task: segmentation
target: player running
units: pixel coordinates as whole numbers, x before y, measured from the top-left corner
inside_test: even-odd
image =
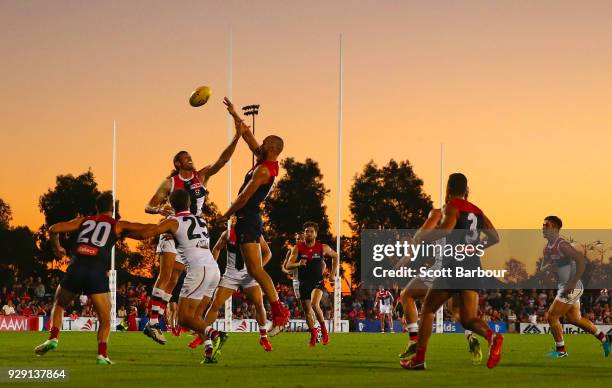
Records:
[[[216,174],[230,159],[241,136],[241,126],[236,122],[236,132],[233,139],[214,164],[196,171],[191,155],[186,151],[179,151],[173,159],[174,169],[169,177],[163,181],[145,208],[145,212],[151,214],[159,214],[165,217],[173,214],[172,208],[167,205],[167,200],[170,194],[179,189],[187,190],[191,198],[190,212],[197,216],[201,216],[207,193],[207,187],[210,177]],[[159,320],[163,318],[167,305],[172,297],[172,293],[177,284],[178,280],[184,269],[184,260],[177,253],[174,240],[168,235],[161,235],[156,251],[160,258],[159,273],[152,292],[150,318],[143,332],[159,344],[165,344],[166,339],[159,327]]]
[[[211,325],[217,318],[220,309],[226,301],[240,287],[249,299],[255,306],[256,310],[256,319],[259,325],[260,337],[259,343],[265,351],[272,351],[272,345],[268,339],[266,326],[267,322],[266,315],[261,288],[254,278],[248,274],[244,261],[237,243],[235,225],[231,226],[229,237],[227,231],[224,231],[215,245],[212,251],[213,257],[217,260],[223,248],[227,247],[227,263],[225,271],[216,291],[212,302],[206,313],[204,320],[206,326]],[[265,266],[270,260],[272,256],[270,248],[262,236],[259,241],[262,249],[262,266]],[[190,347],[197,347],[201,341],[197,337],[190,345]]]
[[[325,258],[332,258],[332,272],[326,272],[331,281],[335,275],[338,267],[338,254],[327,245],[316,241],[317,234],[319,229],[318,225],[314,222],[306,222],[304,225],[304,241],[297,244],[292,250],[289,262],[286,266],[289,270],[297,268],[298,272],[299,286],[299,294],[304,310],[305,316],[311,335],[309,344],[312,348],[316,345],[318,334],[318,330],[314,324],[315,316],[321,328],[323,346],[329,344],[329,336],[323,313],[320,307],[320,301],[323,293],[324,279],[324,262]]]
[[[489,357],[487,363],[487,368],[493,368],[500,362],[503,343],[503,335],[495,334],[483,320],[477,316],[478,296],[476,283],[473,279],[471,285],[474,289],[467,289],[461,278],[455,277],[439,277],[434,280],[433,287],[426,294],[422,309],[416,353],[412,359],[400,361],[400,365],[405,369],[422,370],[426,368],[425,357],[428,341],[431,336],[435,312],[454,294],[458,294],[461,310],[460,315],[462,326],[484,337],[490,345]],[[446,244],[455,247],[462,246],[467,249],[468,245],[474,247],[481,244],[485,247],[489,247],[499,242],[499,237],[492,223],[478,207],[467,201],[468,191],[467,179],[463,174],[455,173],[449,176],[447,187],[446,203],[443,209],[441,224],[435,229],[428,231],[421,229],[415,235],[415,241],[434,241],[446,237]],[[477,254],[461,262],[454,255],[443,258],[443,268],[448,269],[453,273],[458,268],[470,270],[481,268],[480,258]],[[486,245],[481,240],[480,233],[487,235]]]
[[[178,316],[180,323],[203,337],[209,336],[210,340],[205,340],[205,353],[203,362],[210,362],[214,360],[217,353],[227,338],[225,333],[219,332],[204,324],[201,314],[209,304],[220,279],[220,272],[216,261],[209,248],[209,235],[207,227],[202,218],[191,213],[190,208],[191,202],[190,193],[182,189],[177,189],[170,196],[170,202],[175,212],[175,216],[170,216],[159,224],[150,227],[141,232],[142,237],[148,238],[162,234],[171,234],[176,244],[177,253],[183,258],[185,263],[186,275],[180,294],[178,306]]]
[[[282,271],[288,275],[292,281],[292,285],[295,296],[301,308],[299,289],[299,285],[298,272],[297,268],[291,270],[287,268],[293,247],[300,243],[303,239],[303,233],[299,232],[294,235],[295,242],[292,247],[288,241],[289,249],[287,252],[284,260],[281,267]]]
[[[242,126],[242,136],[251,150],[257,156],[257,163],[246,175],[238,196],[222,218],[226,220],[235,214],[237,218],[235,228],[237,241],[248,272],[259,284],[270,302],[272,311],[272,327],[269,331],[269,336],[275,336],[283,330],[288,321],[289,315],[288,309],[281,305],[273,281],[263,267],[262,263],[260,241],[263,227],[260,207],[272,188],[275,179],[279,171],[278,158],[283,149],[283,141],[280,137],[273,135],[267,136],[260,146],[250,130],[238,115],[229,99],[225,98],[224,102],[237,125]]]
[[[435,277],[414,277],[400,293],[400,299],[403,307],[404,317],[407,327],[409,336],[407,346],[405,351],[399,355],[400,359],[404,361],[411,359],[416,353],[418,334],[418,312],[416,304],[417,299],[423,300],[434,281]],[[482,351],[478,339],[474,336],[472,332],[466,329],[464,332],[467,341],[473,365],[478,365],[482,360]],[[442,218],[442,213],[440,209],[432,209],[421,228],[423,230],[431,230],[436,228]],[[453,313],[456,320],[460,322],[460,301],[457,295],[454,295],[449,303],[449,308]],[[428,268],[431,270],[438,270],[442,269],[442,254],[441,250],[436,250],[433,264]],[[396,267],[400,267],[406,265],[411,259],[411,257],[407,257],[399,261]],[[436,241],[436,245],[442,247],[445,243],[445,237]]]
[[[547,243],[544,248],[544,260],[541,270],[551,270],[556,271],[558,279],[558,291],[555,299],[548,311],[548,320],[557,348],[544,356],[550,358],[562,358],[567,357],[563,336],[563,327],[560,321],[560,317],[565,317],[567,322],[576,326],[593,335],[601,343],[605,357],[609,356],[612,345],[612,335],[607,335],[581,314],[580,307],[580,298],[584,290],[583,285],[580,279],[585,270],[586,260],[584,256],[571,246],[569,242],[559,235],[562,224],[561,218],[554,216],[549,216],[544,219],[542,231]]]
[[[98,345],[98,353],[95,364],[104,365],[109,365],[113,363],[108,356],[108,340],[110,332],[111,318],[111,307],[109,283],[107,275],[111,258],[112,249],[117,241],[123,237],[140,238],[133,234],[148,225],[123,221],[112,217],[114,208],[112,192],[108,191],[99,195],[96,199],[97,216],[79,217],[67,222],[62,222],[52,225],[49,230],[53,252],[58,259],[66,256],[66,251],[59,243],[59,233],[67,233],[78,232],[76,245],[71,255],[71,261],[67,269],[66,274],[57,289],[51,315],[50,334],[48,340],[36,347],[34,351],[37,355],[41,356],[58,347],[64,312],[77,295],[85,293],[92,302],[98,318],[99,326],[97,335]]]
[[[393,320],[392,314],[393,306],[393,296],[390,291],[380,286],[376,294],[374,304],[375,308],[378,308],[381,328],[381,333],[385,334],[385,319],[387,320],[391,333],[394,333]]]

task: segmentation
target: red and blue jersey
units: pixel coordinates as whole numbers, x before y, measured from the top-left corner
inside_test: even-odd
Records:
[[[240,188],[239,193],[243,191],[251,180],[255,170],[259,166],[263,166],[269,170],[270,176],[269,181],[259,186],[255,192],[248,200],[246,204],[236,212],[237,217],[242,217],[250,215],[260,215],[260,205],[266,198],[272,189],[275,179],[278,175],[279,169],[279,165],[277,161],[267,161],[260,162],[251,169],[245,176],[244,182]]]

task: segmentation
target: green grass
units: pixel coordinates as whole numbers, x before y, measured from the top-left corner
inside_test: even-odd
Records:
[[[0,368],[40,368],[61,367],[69,369],[70,377],[62,386],[130,387],[169,386],[218,386],[335,387],[346,386],[370,388],[419,385],[430,386],[523,386],[562,387],[612,386],[612,357],[605,359],[598,343],[589,335],[566,336],[566,342],[570,357],[563,359],[545,359],[542,355],[550,350],[553,339],[547,335],[507,335],[501,364],[495,370],[488,370],[485,365],[471,366],[464,335],[434,335],[428,351],[427,371],[407,371],[400,368],[397,356],[405,346],[406,334],[332,334],[330,344],[312,349],[307,346],[307,333],[284,333],[272,339],[274,351],[266,354],[257,343],[257,334],[231,333],[218,364],[200,365],[201,349],[191,350],[186,347],[192,336],[184,335],[179,338],[168,336],[168,345],[158,345],[140,333],[113,333],[108,354],[116,364],[111,366],[95,366],[96,346],[95,333],[63,332],[60,336],[60,346],[43,357],[36,357],[31,349],[47,338],[47,333],[13,333],[1,332],[0,337]]]

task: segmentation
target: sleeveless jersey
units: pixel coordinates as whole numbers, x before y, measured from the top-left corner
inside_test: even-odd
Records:
[[[468,201],[463,199],[456,198],[449,201],[446,205],[455,207],[459,213],[458,218],[453,231],[446,237],[446,244],[454,246],[456,251],[459,252],[459,246],[476,245],[481,243],[480,233],[484,228],[484,213],[476,206]],[[450,268],[461,267],[465,269],[477,269],[481,267],[480,257],[474,254],[460,260],[458,255],[453,255],[443,257],[443,267]]]
[[[110,266],[111,255],[112,249],[116,242],[117,238],[115,231],[116,220],[106,215],[96,215],[85,218],[80,227],[74,251],[72,255],[73,262],[84,262],[106,268]]]
[[[193,172],[191,178],[185,179],[178,174],[171,177],[171,187],[170,191],[171,193],[179,189],[185,189],[190,195],[191,202],[190,211],[191,213],[197,216],[201,215],[203,206],[208,193],[207,189],[203,186],[198,177],[197,173]]]
[[[239,245],[237,243],[236,233],[234,227],[232,227],[227,241],[227,258],[226,273],[233,272],[246,272],[246,269],[243,257],[242,257]]]
[[[392,298],[393,299],[391,294],[388,290],[384,289],[382,290],[377,292],[377,296],[379,301],[379,304],[382,308],[382,306],[391,306],[392,302]]]
[[[260,204],[265,200],[272,188],[276,177],[279,171],[279,166],[277,161],[264,161],[259,163],[249,171],[246,175],[243,183],[238,192],[241,193],[253,177],[254,170],[261,165],[265,166],[270,171],[270,178],[268,182],[259,186],[255,193],[252,195],[244,206],[236,212],[237,217],[241,217],[249,215],[260,215]]]
[[[304,241],[297,244],[298,254],[298,261],[305,260],[307,261],[307,265],[298,267],[298,278],[301,283],[317,282],[323,280],[323,266],[324,262],[323,251],[323,244],[316,242],[312,247],[308,247]]]
[[[563,288],[576,273],[576,265],[575,261],[565,256],[559,248],[561,243],[568,243],[568,241],[559,236],[552,244],[548,243],[546,245],[543,252],[545,259],[550,261],[556,265],[558,278],[559,288]]]
[[[171,218],[176,219],[180,225],[174,235],[174,239],[176,243],[177,252],[183,256],[187,260],[200,257],[207,254],[203,250],[209,251],[209,235],[207,226],[205,222],[201,217],[194,215],[186,210],[177,214]]]

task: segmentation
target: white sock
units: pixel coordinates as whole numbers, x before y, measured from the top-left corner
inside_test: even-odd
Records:
[[[167,303],[169,303],[170,300],[172,296],[172,294],[166,293],[164,291],[163,296],[161,296],[163,300]]]
[[[204,341],[204,346],[205,348],[212,347],[213,345],[211,340],[209,339],[208,339]]]
[[[561,342],[556,342],[556,346],[558,347],[561,347],[565,345],[564,342],[565,341],[559,341]]]
[[[153,325],[157,324],[159,323],[158,318],[150,318],[149,321],[150,324]]]

